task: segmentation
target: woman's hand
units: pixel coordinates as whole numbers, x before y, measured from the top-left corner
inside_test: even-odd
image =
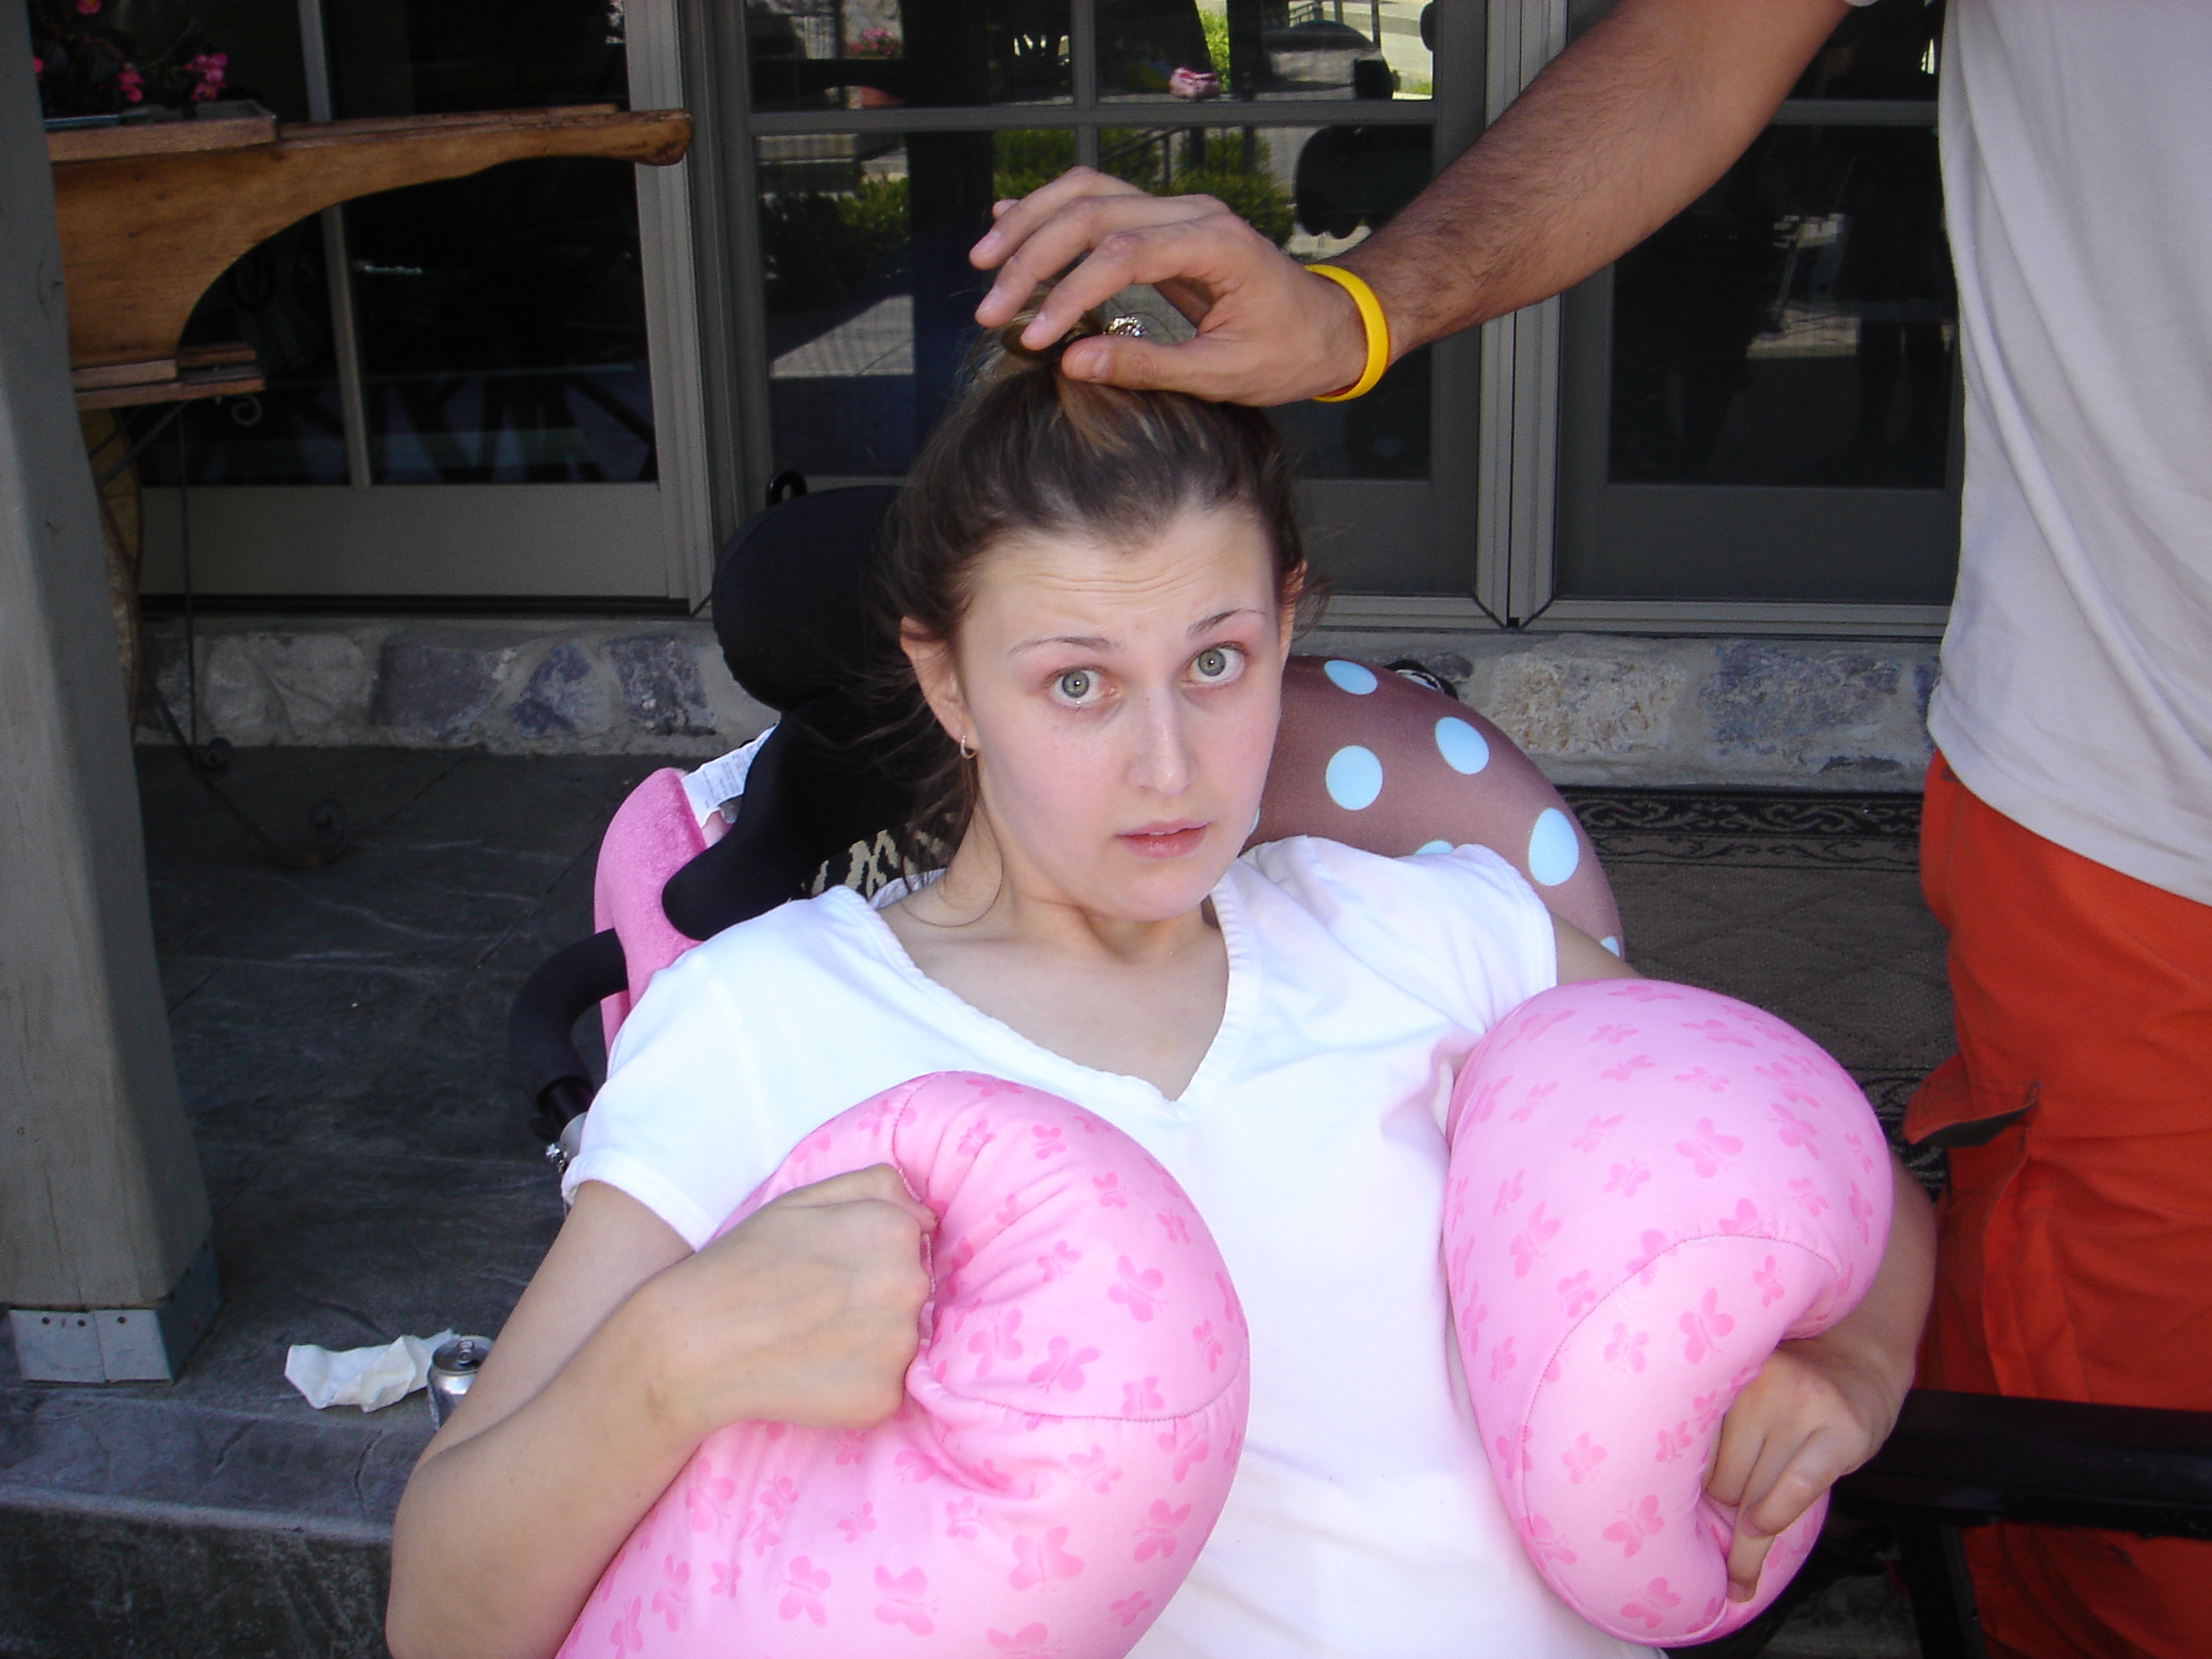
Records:
[[[696,1440],[737,1420],[770,1420],[819,1428],[866,1429],[894,1414],[903,1396],[903,1376],[919,1346],[919,1314],[932,1289],[920,1248],[936,1220],[887,1164],[835,1176],[781,1195],[702,1250],[664,1272],[648,1290],[663,1318],[655,1406]]]
[[[1872,1457],[1893,1429],[1905,1390],[1887,1358],[1833,1332],[1780,1346],[1737,1398],[1723,1419],[1705,1488],[1717,1501],[1736,1507],[1736,1524],[1727,1561],[1730,1600],[1748,1601],[1756,1591],[1763,1564],[1774,1540],[1839,1479]]]
[[[1916,1179],[1892,1157],[1893,1208],[1884,1256],[1863,1297],[1846,1316],[1819,1336],[1781,1344],[1724,1416],[1705,1486],[1716,1500],[1737,1506],[1737,1521],[1728,1559],[1731,1600],[1749,1601],[1773,1540],[1840,1478],[1866,1462],[1888,1437],[1913,1379],[1918,1342],[1932,1291],[1936,1231],[1932,1206]]]

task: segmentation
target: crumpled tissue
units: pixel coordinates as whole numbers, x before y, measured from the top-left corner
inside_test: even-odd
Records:
[[[356,1405],[365,1413],[389,1406],[426,1385],[434,1352],[456,1334],[449,1328],[428,1337],[404,1335],[389,1344],[337,1352],[310,1345],[295,1345],[289,1349],[284,1376],[319,1410],[334,1405]]]

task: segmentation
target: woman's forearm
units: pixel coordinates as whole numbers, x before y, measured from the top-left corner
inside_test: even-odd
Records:
[[[1382,230],[1339,261],[1371,285],[1390,320],[1394,356],[1563,291],[1632,247],[1714,184],[1757,135],[1846,9],[1844,0],[1624,0],[1547,66],[1480,140]]]
[[[656,1396],[651,1357],[661,1291],[649,1280],[616,1310],[535,1397],[482,1432],[434,1452],[414,1472],[395,1522],[388,1640],[396,1659],[539,1659],[558,1648],[607,1562],[695,1450],[700,1436]]]
[[[1826,1332],[1807,1341],[1844,1357],[1881,1383],[1888,1395],[1891,1420],[1912,1382],[1920,1338],[1932,1297],[1936,1238],[1934,1209],[1917,1180],[1893,1157],[1891,1160],[1893,1193],[1891,1224],[1885,1251],[1875,1276],[1856,1308]]]

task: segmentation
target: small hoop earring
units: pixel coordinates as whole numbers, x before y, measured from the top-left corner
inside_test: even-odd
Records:
[[[974,759],[976,750],[967,742],[963,740],[958,744],[959,753],[963,761]]]

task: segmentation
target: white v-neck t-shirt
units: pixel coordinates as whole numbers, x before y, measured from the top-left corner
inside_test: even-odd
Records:
[[[726,930],[658,975],[623,1029],[566,1185],[602,1180],[641,1201],[697,1248],[807,1133],[844,1109],[920,1073],[969,1069],[1073,1099],[1127,1132],[1176,1176],[1207,1222],[1227,1261],[1250,1323],[1252,1388],[1249,1433],[1225,1512],[1186,1583],[1135,1651],[1145,1659],[1271,1659],[1324,1655],[1392,1659],[1537,1659],[1643,1654],[1583,1623],[1541,1581],[1522,1552],[1494,1488],[1456,1370],[1439,1245],[1446,1158],[1441,1118],[1456,1070],[1483,1031],[1558,974],[1553,923],[1535,893],[1503,860],[1480,847],[1389,860],[1325,841],[1302,838],[1255,848],[1233,866],[1212,893],[1230,964],[1224,1012],[1211,1048],[1179,1099],[1143,1080],[1087,1068],[1036,1045],[921,974],[870,902],[840,887]]]

